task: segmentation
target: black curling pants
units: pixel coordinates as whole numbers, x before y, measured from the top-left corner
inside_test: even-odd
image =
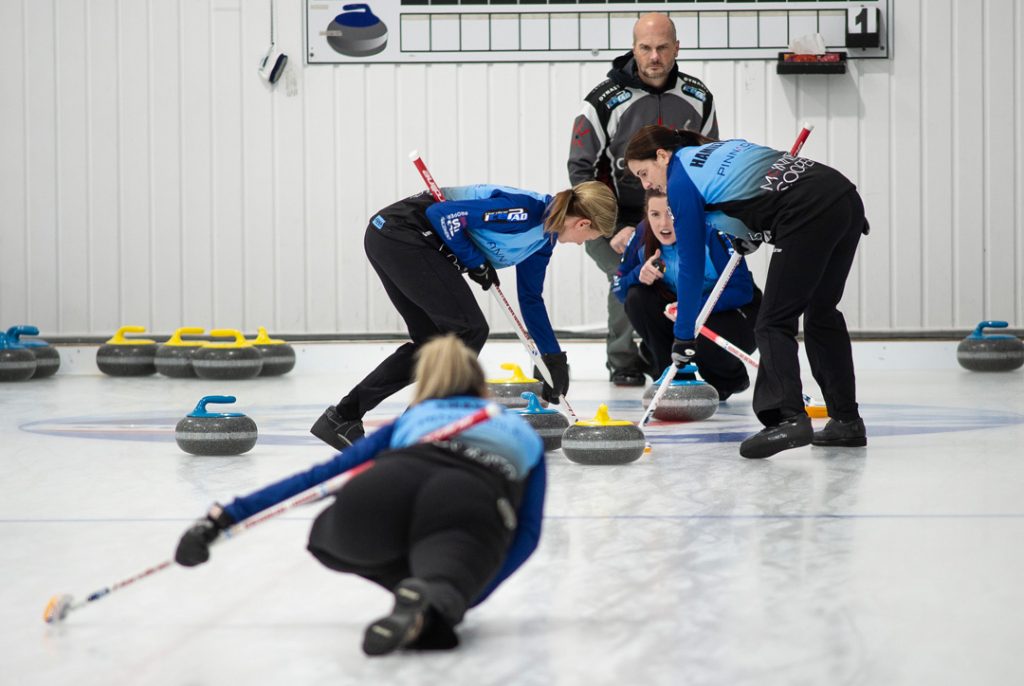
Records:
[[[844,317],[838,308],[865,223],[863,203],[857,192],[853,189],[821,212],[806,220],[799,217],[780,219],[755,330],[757,346],[760,351],[760,365],[755,385],[753,407],[761,422],[769,426],[804,411],[796,337],[799,317],[803,314],[806,351],[813,375],[822,390],[830,417],[844,421],[859,417],[851,344]]]
[[[458,623],[469,605],[501,567],[512,536],[498,509],[498,500],[505,496],[502,478],[477,465],[461,465],[453,454],[436,446],[420,445],[380,454],[372,467],[354,477],[341,489],[334,503],[324,510],[313,523],[308,549],[321,563],[334,570],[357,574],[391,591],[402,580],[413,576],[430,583],[433,604],[451,626]]]
[[[365,251],[389,298],[406,324],[411,341],[402,345],[383,361],[350,391],[338,404],[337,410],[342,419],[359,419],[389,396],[410,384],[413,378],[414,356],[421,345],[439,334],[454,333],[469,347],[479,353],[488,337],[489,326],[467,283],[460,273],[437,247],[440,240],[437,236],[423,237],[420,228],[410,224],[400,224],[398,219],[389,218],[380,230],[371,223],[367,228],[364,239]],[[381,215],[388,217],[387,210],[382,210]]]
[[[629,289],[625,302],[625,309],[633,326],[651,353],[656,370],[663,371],[671,364],[671,350],[674,340],[674,322],[664,316],[665,306],[671,302],[655,288],[645,285],[638,285]],[[704,336],[696,338],[696,355],[694,360],[702,377],[717,390],[732,393],[747,387],[749,380],[745,364]],[[760,294],[755,290],[754,300],[743,308],[711,313],[705,326],[750,354],[755,350],[754,323],[757,316]]]

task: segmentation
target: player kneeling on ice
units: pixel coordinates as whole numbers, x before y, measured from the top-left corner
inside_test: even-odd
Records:
[[[355,475],[337,492],[335,501],[315,518],[307,548],[323,564],[333,570],[356,574],[394,593],[393,612],[367,626],[362,649],[369,655],[383,655],[399,649],[450,649],[459,645],[455,630],[467,609],[481,603],[531,555],[539,541],[546,483],[542,441],[518,415],[504,412],[443,442],[420,442],[426,435],[486,406],[486,380],[473,352],[451,334],[422,345],[416,361],[414,402],[396,421],[359,440],[329,461],[270,485],[223,507],[216,505],[181,537],[174,559],[185,567],[201,564],[209,558],[209,546],[223,530],[332,477],[374,460],[371,466]]]

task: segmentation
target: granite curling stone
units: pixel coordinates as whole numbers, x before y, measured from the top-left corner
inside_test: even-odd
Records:
[[[249,379],[258,376],[262,369],[263,363],[261,354],[243,335],[240,331],[227,329],[211,330],[211,335],[215,337],[233,337],[234,341],[228,342],[209,341],[205,343],[193,353],[192,364],[197,376],[204,379],[227,380]]]
[[[536,395],[531,392],[524,392],[521,397],[527,401],[527,407],[513,410],[517,414],[532,427],[542,440],[545,451],[554,451],[561,447],[563,434],[569,425],[568,419],[561,413],[552,409],[545,409]]]
[[[719,403],[718,394],[715,388],[703,381],[697,380],[695,376],[697,369],[695,365],[688,365],[677,373],[677,377],[671,381],[670,385],[654,410],[653,417],[661,421],[674,422],[697,421],[709,418],[717,411]],[[646,410],[666,375],[674,367],[670,366],[645,392],[642,399],[643,406]]]
[[[508,408],[523,408],[527,406],[527,402],[522,395],[527,392],[540,396],[543,388],[543,383],[538,380],[524,375],[521,368],[513,363],[502,363],[501,368],[512,372],[512,376],[508,378],[487,380],[488,390],[492,399]]]
[[[193,368],[191,359],[195,351],[205,343],[201,340],[183,340],[182,335],[200,335],[204,334],[204,329],[197,327],[182,327],[177,329],[167,341],[158,347],[154,361],[156,369],[160,374],[173,378],[195,378],[196,374]]]
[[[24,381],[32,378],[37,368],[37,364],[35,356],[27,347],[15,342],[4,333],[0,333],[0,382],[15,381]]]
[[[1007,328],[1009,323],[1003,321],[981,321],[973,332],[960,342],[957,349],[957,361],[964,368],[973,371],[987,372],[1000,371],[1012,371],[1024,365],[1024,342],[1012,335],[1000,334],[985,335],[983,328]]]
[[[154,361],[157,348],[156,342],[148,339],[125,339],[125,333],[144,333],[146,328],[139,326],[124,326],[119,328],[113,337],[98,348],[96,360],[97,365],[103,373],[113,376],[143,376],[157,373]]]
[[[34,355],[36,362],[36,370],[33,376],[34,379],[44,378],[54,375],[60,367],[61,359],[58,350],[41,339],[20,339],[21,335],[36,336],[40,335],[37,327],[28,325],[10,327],[7,331],[7,335],[14,343],[19,344],[29,349]]]
[[[227,404],[236,402],[235,396],[204,396],[198,403],[193,411],[178,422],[175,431],[175,440],[180,449],[190,454],[205,456],[228,456],[242,454],[252,449],[257,441],[258,435],[257,426],[251,418],[241,413],[216,413],[207,410],[207,404]]]
[[[292,370],[295,366],[296,356],[294,348],[283,340],[270,338],[265,327],[259,327],[257,337],[250,342],[261,353],[263,365],[260,374],[262,376],[273,376],[282,375]]]
[[[594,419],[590,421],[578,421],[566,429],[563,435],[561,445],[562,451],[568,459],[579,464],[596,465],[626,464],[635,461],[644,453],[645,439],[643,431],[631,422],[622,420],[613,420],[609,418],[607,406],[603,404],[599,407]]]

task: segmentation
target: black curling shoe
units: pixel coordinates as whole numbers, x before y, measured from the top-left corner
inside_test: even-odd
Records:
[[[845,421],[831,418],[822,430],[814,432],[812,442],[813,446],[842,447],[863,447],[867,445],[866,430],[862,418],[858,418]]]
[[[758,433],[741,442],[740,451],[741,456],[752,459],[767,458],[781,451],[808,445],[813,441],[813,431],[809,415],[802,413],[788,418],[776,425],[767,427]]]
[[[333,406],[329,406],[311,428],[310,433],[329,445],[340,451],[349,447],[357,440],[363,437],[365,433],[361,420],[348,420],[342,419]]]
[[[364,633],[363,652],[370,656],[386,655],[398,649],[408,646],[419,638],[427,619],[427,613],[430,607],[427,592],[427,585],[419,579],[411,578],[401,582],[394,590],[395,604],[391,614],[370,624]]]

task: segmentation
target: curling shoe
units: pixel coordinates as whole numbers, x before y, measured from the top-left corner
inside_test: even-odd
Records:
[[[805,412],[785,419],[775,425],[767,427],[758,433],[741,442],[740,451],[741,456],[752,459],[766,458],[784,450],[805,446],[811,443],[813,436],[813,431],[810,418]]]
[[[329,406],[310,429],[310,433],[329,445],[340,451],[348,448],[357,440],[366,435],[361,420],[347,420],[340,417],[335,407]]]
[[[419,638],[427,620],[427,614],[430,607],[427,584],[420,579],[410,578],[399,583],[394,590],[395,604],[391,614],[375,621],[368,626],[364,634],[363,651],[370,656],[385,655],[412,644]]]
[[[845,421],[831,418],[822,430],[814,432],[812,442],[813,446],[842,447],[863,447],[867,445],[866,430],[862,418],[858,418]]]

